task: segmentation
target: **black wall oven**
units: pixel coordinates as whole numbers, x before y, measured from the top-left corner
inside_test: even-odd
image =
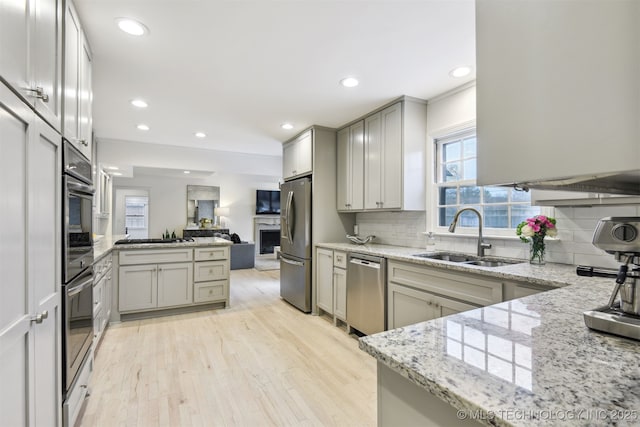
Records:
[[[63,201],[63,264],[62,268],[64,333],[63,338],[63,397],[65,398],[89,352],[93,337],[93,236],[92,223],[93,189],[91,175],[92,170],[90,161],[85,157],[67,141],[64,142]]]

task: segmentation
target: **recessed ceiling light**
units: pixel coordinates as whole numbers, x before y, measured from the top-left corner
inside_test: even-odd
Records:
[[[116,22],[119,28],[123,31],[131,35],[140,36],[148,33],[149,31],[147,27],[143,24],[133,19],[127,18],[116,18]]]
[[[145,124],[138,124],[137,127],[137,129],[144,131],[147,131],[151,128]]]
[[[136,107],[141,108],[147,108],[148,106],[148,105],[144,100],[140,99],[133,99],[132,101],[131,99],[131,104]]]
[[[357,79],[353,77],[347,77],[340,80],[340,84],[345,87],[347,87],[349,88],[358,86],[359,82],[358,79]]]
[[[449,75],[452,77],[457,78],[465,77],[471,73],[471,67],[467,66],[460,66],[450,71]]]
[[[190,174],[190,171],[186,170],[182,172],[185,174]]]
[[[197,138],[205,138],[206,136],[207,135],[203,132],[196,132],[195,135]]]
[[[281,128],[286,130],[290,130],[293,129],[293,125],[290,123],[283,123],[282,125],[281,123]]]
[[[119,167],[115,166],[108,166],[107,169],[110,170],[119,170]]]
[[[119,172],[112,172],[111,175],[116,176],[122,176],[123,174]]]

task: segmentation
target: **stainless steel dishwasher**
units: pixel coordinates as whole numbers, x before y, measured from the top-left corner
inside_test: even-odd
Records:
[[[347,325],[363,333],[368,335],[384,331],[386,327],[386,269],[385,258],[355,253],[350,253],[347,271]]]

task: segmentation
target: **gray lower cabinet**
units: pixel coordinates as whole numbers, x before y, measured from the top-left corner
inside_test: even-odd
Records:
[[[333,270],[334,304],[334,318],[339,320],[346,321],[347,309],[347,278],[345,269],[334,266]]]
[[[176,306],[192,303],[192,283],[193,267],[191,262],[186,263],[172,263],[124,266],[119,269],[119,281],[120,288],[119,299],[119,308],[121,312],[142,310]]]
[[[389,260],[388,267],[387,299],[388,315],[388,330],[465,311],[500,302],[503,298],[503,285],[501,281],[487,278],[483,276],[459,272],[452,272],[437,268],[411,263]]]
[[[388,287],[388,315],[389,329],[401,327],[416,323],[422,322],[453,314],[478,308],[479,306],[466,303],[439,296],[423,291],[414,289],[410,287],[390,283]]]
[[[216,247],[214,248],[201,248],[195,249],[194,257],[195,261],[194,266],[194,284],[193,303],[199,303],[224,302],[226,307],[229,305],[229,281],[230,259],[230,247]]]

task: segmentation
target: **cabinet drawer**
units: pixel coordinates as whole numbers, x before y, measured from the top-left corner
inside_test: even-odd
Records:
[[[228,280],[204,282],[194,284],[194,302],[211,302],[227,299]]]
[[[473,274],[459,273],[451,273],[435,268],[422,267],[417,265],[393,261],[388,262],[388,277],[390,282],[406,285],[418,289],[483,306],[494,304],[502,301],[502,283],[498,280],[488,280]]]
[[[228,261],[211,261],[209,262],[199,262],[195,263],[194,278],[194,282],[200,282],[216,280],[225,280],[228,276]]]
[[[63,426],[73,426],[82,408],[84,400],[87,394],[88,387],[93,369],[93,354],[91,349],[90,353],[85,361],[78,374],[78,377],[63,404]]]
[[[119,258],[120,265],[143,264],[158,263],[179,262],[192,261],[193,257],[193,253],[192,249],[160,249],[156,250],[136,250],[120,251]]]
[[[229,259],[229,250],[228,246],[220,246],[222,247],[199,248],[195,249],[195,261],[219,260]]]
[[[347,265],[347,254],[346,252],[338,251],[334,251],[333,254],[333,261],[334,267],[338,267],[341,268],[346,269]]]

